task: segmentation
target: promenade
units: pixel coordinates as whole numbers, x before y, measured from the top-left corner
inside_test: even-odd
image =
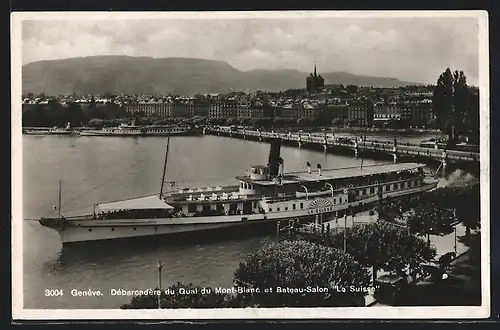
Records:
[[[477,283],[481,284],[480,277],[480,261],[470,257],[473,253],[468,253],[473,245],[477,251],[480,238],[480,231],[472,230],[470,238],[466,237],[466,229],[462,223],[456,224],[454,232],[446,235],[430,235],[430,243],[436,250],[436,255],[435,260],[448,253],[455,252],[457,257],[452,263],[447,273],[449,277],[447,280],[435,282],[430,276],[413,280],[414,285],[410,286],[410,290],[416,292],[414,300],[411,294],[409,301],[401,301],[397,304],[406,305],[440,305],[440,303],[424,303],[424,301],[433,301],[427,290],[438,292],[450,291],[452,287],[456,286],[460,283],[464,282],[463,291],[472,292],[469,301],[477,302]],[[330,230],[334,233],[353,226],[353,224],[369,223],[375,221],[379,221],[377,213],[370,215],[368,211],[358,213],[354,216],[341,217],[341,218],[323,221],[325,227],[329,224]],[[310,240],[316,241],[321,234],[321,226],[317,224],[314,231],[313,229],[314,224],[309,224],[299,229],[300,236]],[[370,293],[365,298],[365,306],[386,306],[375,300],[374,296]],[[387,271],[379,270],[377,273],[377,278],[386,275],[390,275]],[[444,297],[437,301],[448,301],[448,305],[452,305],[454,300]],[[428,236],[424,235],[420,237],[426,241]],[[371,276],[372,269],[370,267],[369,272]],[[439,296],[436,292],[432,294]],[[406,294],[402,296],[409,297]]]

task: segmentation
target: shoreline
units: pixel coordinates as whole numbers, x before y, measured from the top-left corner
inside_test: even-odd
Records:
[[[408,135],[416,136],[434,134],[438,137],[445,136],[439,129],[426,129],[408,128],[402,129],[380,128],[347,127],[334,127],[323,130],[316,127],[311,127],[295,128],[284,129],[294,131],[304,130],[304,132],[317,133],[327,132],[328,133],[368,133],[375,136],[379,134]],[[94,130],[100,128],[86,127],[74,127],[70,129],[76,133],[83,130]],[[30,135],[23,132],[34,128],[39,129],[51,129],[51,127],[22,127],[22,135]],[[280,131],[280,128],[275,128],[265,127],[262,129],[266,131],[271,130]],[[202,131],[202,127],[190,129],[193,132]],[[39,135],[65,135],[63,134],[41,133]],[[146,127],[151,125],[142,125],[139,127]]]

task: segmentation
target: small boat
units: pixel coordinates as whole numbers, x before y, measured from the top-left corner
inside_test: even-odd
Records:
[[[164,186],[170,140],[168,136],[163,173],[159,194],[113,202],[104,202],[95,204],[93,213],[67,217],[44,217],[39,220],[41,225],[54,229],[59,233],[63,244],[137,237],[221,230],[233,227],[242,227],[274,224],[278,221],[298,220],[302,222],[313,222],[319,217],[334,217],[341,216],[352,208],[363,207],[376,203],[383,199],[426,192],[435,189],[439,180],[425,176],[424,170],[425,164],[411,163],[387,164],[335,169],[322,169],[319,163],[316,171],[312,172],[310,162],[306,163],[307,171],[284,172],[284,161],[280,156],[280,139],[271,140],[268,165],[252,165],[245,175],[236,177],[236,184],[231,186],[199,187],[165,191]]]

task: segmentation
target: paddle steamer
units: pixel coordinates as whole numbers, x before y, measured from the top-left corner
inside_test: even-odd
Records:
[[[438,180],[426,176],[423,169],[425,164],[411,163],[388,164],[346,168],[322,169],[319,163],[313,169],[309,162],[305,163],[304,171],[284,172],[284,162],[280,155],[280,140],[271,141],[268,165],[252,165],[245,175],[236,177],[236,184],[231,186],[222,186],[164,191],[164,179],[167,166],[169,138],[168,139],[160,194],[115,202],[96,204],[92,214],[68,217],[61,216],[59,206],[59,216],[38,220],[42,225],[57,230],[63,243],[91,241],[192,232],[198,232],[240,226],[268,224],[281,220],[297,219],[304,222],[313,221],[318,215],[323,218],[339,216],[351,208],[368,206],[388,197],[395,197],[424,192],[436,188]]]

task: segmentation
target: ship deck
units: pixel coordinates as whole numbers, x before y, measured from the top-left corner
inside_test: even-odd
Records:
[[[317,169],[309,173],[306,171],[285,173],[282,178],[282,184],[291,184],[309,182],[327,181],[350,178],[362,177],[387,173],[392,173],[396,172],[413,170],[424,167],[426,164],[414,163],[400,163],[398,164],[385,164],[365,166],[363,168],[357,167],[341,168],[321,170],[321,177],[319,174]],[[247,176],[240,176],[235,179],[245,182],[268,186],[276,185],[276,182],[270,181],[266,181],[254,180]]]

